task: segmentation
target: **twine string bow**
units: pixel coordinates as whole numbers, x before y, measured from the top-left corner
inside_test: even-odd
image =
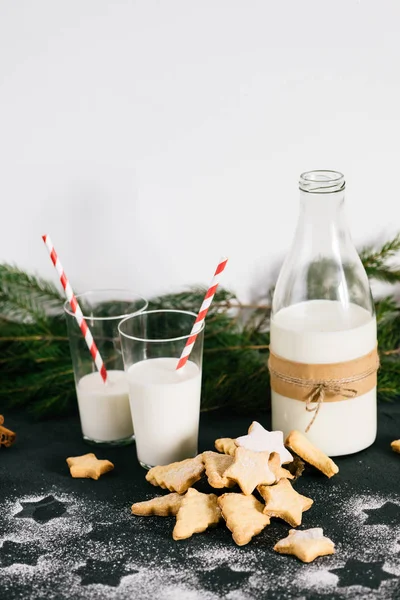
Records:
[[[340,395],[350,399],[357,395],[357,391],[354,389],[341,387],[338,381],[322,381],[317,383],[307,399],[305,408],[309,412],[315,412],[305,431],[307,433],[313,424],[317,416],[321,406],[325,399],[326,394],[331,394]]]

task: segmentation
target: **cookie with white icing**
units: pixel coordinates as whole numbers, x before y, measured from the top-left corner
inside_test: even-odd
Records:
[[[293,458],[289,451],[284,447],[283,432],[279,431],[268,431],[258,422],[254,421],[249,427],[247,435],[239,437],[235,440],[237,446],[246,448],[253,451],[260,452],[277,452],[280,456],[281,464],[289,463],[292,462]]]
[[[290,554],[295,556],[305,563],[311,562],[320,556],[334,554],[335,550],[335,545],[330,539],[324,536],[322,528],[312,528],[304,531],[291,529],[288,536],[278,541],[274,547],[275,551],[282,554]]]

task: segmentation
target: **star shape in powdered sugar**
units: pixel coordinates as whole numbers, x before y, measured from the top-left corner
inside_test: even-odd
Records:
[[[7,567],[16,564],[36,565],[41,555],[46,554],[35,542],[20,543],[9,540],[5,540],[0,548],[0,565],[3,567]]]
[[[14,515],[17,518],[31,518],[40,523],[44,523],[61,516],[67,511],[67,505],[50,495],[38,501],[34,501],[20,502],[22,509],[20,512]]]
[[[122,578],[128,575],[138,573],[137,570],[126,567],[126,562],[123,560],[97,560],[88,558],[86,564],[73,571],[81,577],[81,585],[100,584],[116,587],[119,586]]]
[[[248,434],[237,438],[234,442],[238,445],[253,451],[260,452],[277,452],[280,456],[281,464],[289,463],[293,461],[293,457],[284,446],[283,431],[267,431],[262,425],[255,421],[250,426],[248,430]]]
[[[375,509],[363,509],[363,511],[369,516],[364,523],[364,525],[374,525],[378,524],[391,525],[400,525],[400,505],[396,504],[392,502],[387,502],[380,507]]]
[[[352,558],[347,560],[346,564],[343,567],[329,570],[332,573],[338,576],[337,587],[347,587],[357,585],[370,588],[371,589],[378,589],[384,580],[392,579],[396,579],[396,576],[383,570],[384,561],[377,561],[369,563],[363,562]]]
[[[237,571],[233,570],[227,565],[221,565],[211,570],[198,572],[197,574],[199,581],[204,588],[209,591],[221,591],[221,587],[224,591],[228,592],[239,589],[243,584],[247,583],[249,578],[254,573],[245,571]]]

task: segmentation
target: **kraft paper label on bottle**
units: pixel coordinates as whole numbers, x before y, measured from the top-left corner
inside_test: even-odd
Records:
[[[290,398],[306,402],[318,402],[322,390],[324,402],[334,402],[341,401],[365,394],[377,385],[377,371],[379,367],[379,360],[377,347],[368,354],[350,361],[326,364],[309,364],[296,362],[285,359],[270,352],[269,363],[271,386],[272,390],[281,395]]]

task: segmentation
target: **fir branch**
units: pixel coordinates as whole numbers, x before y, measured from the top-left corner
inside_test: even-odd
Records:
[[[392,354],[396,354],[398,349],[400,346],[400,308],[396,303],[393,297],[387,297],[375,303],[377,323],[377,329],[380,353],[385,355]]]
[[[76,412],[77,406],[74,381],[65,322],[62,309],[64,298],[53,284],[8,264],[0,266],[0,372],[2,379],[0,390],[0,408],[21,407],[40,418]],[[243,303],[230,291],[219,288],[208,313],[204,342],[202,410],[221,408],[247,413],[267,408],[269,392],[268,353],[272,289],[260,305]],[[388,296],[375,303],[381,364],[378,376],[378,391],[380,399],[391,400],[400,398],[400,306],[394,297]],[[367,248],[361,251],[361,257],[369,277],[392,283],[400,282],[400,267],[395,264],[395,255],[400,249],[400,235],[377,249]],[[178,293],[161,296],[152,300],[148,308],[169,308],[197,312],[203,299],[206,288],[200,286]],[[309,277],[309,286],[316,285],[322,269],[315,267],[315,277]],[[329,298],[330,289],[325,291]]]
[[[370,246],[363,249],[360,253],[360,257],[369,278],[392,284],[396,283],[400,281],[400,266],[391,264],[391,260],[400,252],[400,233],[391,240],[385,243],[378,249]]]
[[[0,318],[25,323],[31,322],[44,326],[47,322],[47,316],[49,313],[58,314],[62,313],[63,297],[53,284],[39,277],[27,273],[14,266],[7,264],[0,264]]]
[[[2,292],[6,286],[8,287],[19,288],[20,290],[24,289],[28,294],[36,293],[40,296],[42,300],[59,303],[63,304],[64,300],[63,296],[53,283],[46,280],[40,277],[27,273],[15,266],[6,263],[4,264],[0,264],[0,288]]]
[[[397,357],[389,356],[381,356],[381,365],[378,377],[378,395],[381,400],[391,401],[399,399],[400,387],[400,362]]]

